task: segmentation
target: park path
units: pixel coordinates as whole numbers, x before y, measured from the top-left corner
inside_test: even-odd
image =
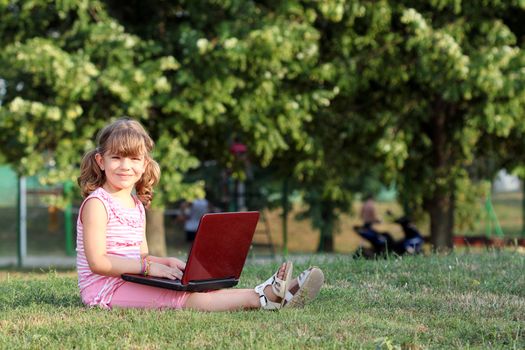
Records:
[[[25,258],[23,265],[24,268],[51,268],[51,267],[68,269],[70,268],[74,268],[76,264],[76,257],[52,256],[29,256]],[[18,263],[16,255],[11,257],[0,257],[0,267],[17,267]]]

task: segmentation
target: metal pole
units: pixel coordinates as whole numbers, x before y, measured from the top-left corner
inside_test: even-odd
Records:
[[[27,214],[26,179],[24,176],[20,176],[18,183],[18,251],[18,258],[17,256],[18,267],[23,267],[27,254]]]
[[[64,213],[65,244],[66,255],[70,256],[74,256],[73,237],[72,212],[71,193],[73,184],[69,181],[64,183],[64,196],[68,202],[65,208]]]
[[[493,206],[490,193],[489,193],[486,200],[486,205],[487,215],[491,224],[491,227],[494,227],[495,234],[500,237],[500,238],[504,236],[504,233],[500,226],[498,218]],[[487,234],[491,234],[492,229],[489,233],[487,230]]]
[[[228,194],[229,194],[228,211],[232,212],[236,211],[236,203],[237,199],[236,194],[236,189],[234,181],[231,175],[229,175],[227,180]]]

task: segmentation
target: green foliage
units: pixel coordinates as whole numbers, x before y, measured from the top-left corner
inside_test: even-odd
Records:
[[[170,144],[159,130],[163,130],[162,117],[154,112],[162,109],[162,96],[171,91],[171,86],[166,76],[177,70],[181,66],[173,56],[161,54],[157,44],[126,32],[123,26],[108,15],[102,2],[33,1],[28,2],[14,2],[2,5],[0,13],[4,14],[1,28],[3,49],[0,58],[0,76],[6,81],[7,91],[0,113],[1,142],[7,146],[3,153],[19,173],[29,175],[45,169],[47,174],[43,177],[46,183],[56,183],[75,179],[78,175],[78,166],[83,153],[92,148],[96,133],[109,119],[128,116],[138,119],[147,125],[152,120],[150,131],[159,134],[160,148],[165,151],[161,163],[166,164],[164,185],[160,192],[168,199],[196,189],[182,183],[182,173],[198,164],[197,160],[189,154],[180,143],[174,141]]]
[[[295,271],[300,271],[312,264],[320,266],[325,273],[326,282],[317,299],[302,310],[283,309],[279,312],[249,311],[218,313],[188,311],[115,309],[111,311],[81,306],[75,273],[22,273],[0,270],[0,347],[12,349],[25,348],[169,348],[176,344],[185,344],[187,348],[210,347],[221,349],[268,348],[411,348],[523,348],[525,344],[523,329],[525,306],[523,302],[525,277],[522,270],[525,260],[523,254],[501,251],[478,254],[453,254],[445,256],[422,256],[372,261],[353,259],[347,256],[313,256],[306,261],[294,260]],[[264,280],[275,271],[276,265],[253,262],[244,267],[240,288],[250,288]]]
[[[456,186],[455,223],[455,228],[457,231],[470,232],[474,231],[474,226],[483,220],[485,215],[487,214],[482,208],[482,204],[487,195],[490,195],[491,187],[490,181],[483,181],[476,184],[469,181],[467,177],[463,177],[456,182]]]
[[[145,3],[137,0],[57,1],[36,0],[0,2],[0,75],[8,86],[0,108],[0,142],[7,146],[1,152],[19,173],[32,174],[45,167],[50,183],[75,178],[81,154],[92,147],[93,135],[107,120],[125,115],[141,120],[159,143],[158,155],[164,175],[156,206],[183,196],[192,197],[201,193],[203,183],[184,183],[184,173],[206,160],[216,160],[219,167],[233,169],[235,178],[245,177],[227,149],[236,135],[248,146],[252,163],[274,170],[277,182],[290,178],[309,200],[311,216],[322,205],[331,209],[335,225],[339,213],[347,211],[360,179],[370,173],[386,184],[396,183],[407,206],[415,212],[430,211],[432,223],[440,222],[453,205],[442,204],[451,198],[465,198],[470,187],[468,171],[477,158],[491,157],[514,167],[520,163],[511,159],[523,140],[525,108],[525,84],[522,22],[525,18],[525,3],[521,0],[461,1],[457,0],[399,1],[285,1],[264,3],[249,1],[184,1]]]
[[[394,175],[405,203],[413,209],[440,207],[442,214],[447,210],[440,202],[439,196],[455,194],[455,198],[471,197],[468,173],[464,170],[478,157],[494,153],[491,149],[479,146],[494,138],[506,138],[512,130],[523,124],[524,110],[523,98],[524,90],[523,77],[518,68],[523,62],[524,55],[514,33],[507,23],[512,11],[523,15],[523,4],[516,2],[491,2],[482,6],[471,3],[465,5],[455,1],[430,1],[430,7],[424,4],[407,1],[391,7],[392,15],[392,33],[382,36],[401,44],[391,51],[393,55],[373,51],[384,57],[392,57],[392,62],[383,63],[394,67],[378,67],[377,71],[384,73],[381,78],[373,77],[374,86],[383,94],[380,101],[392,101],[382,106],[390,113],[389,125],[396,134],[396,141],[400,143],[397,161],[384,163],[397,170]],[[461,200],[457,219],[465,218],[465,201]],[[386,137],[378,145],[388,145],[388,149],[397,149]],[[443,216],[434,216],[431,221],[443,220]],[[493,173],[484,173],[487,178]],[[389,151],[390,156],[396,152]]]

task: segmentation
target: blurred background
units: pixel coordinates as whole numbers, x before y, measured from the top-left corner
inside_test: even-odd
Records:
[[[403,240],[404,232],[394,219],[405,215],[417,227],[431,248],[449,250],[466,242],[464,237],[484,238],[484,242],[519,246],[525,237],[523,196],[525,121],[525,3],[519,0],[497,1],[426,0],[422,1],[349,1],[341,0],[297,1],[174,1],[2,0],[0,10],[0,256],[74,256],[76,217],[81,200],[76,180],[82,155],[93,148],[97,131],[109,121],[125,116],[141,121],[156,142],[155,156],[164,172],[148,216],[148,239],[153,253],[160,255],[187,250],[183,214],[197,200],[207,199],[210,211],[257,210],[263,212],[254,243],[269,252],[352,252],[371,245],[355,227],[364,224],[361,212],[364,199],[372,196],[379,221],[374,228]]]

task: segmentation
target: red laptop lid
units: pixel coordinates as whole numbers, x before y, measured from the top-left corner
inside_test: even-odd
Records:
[[[201,218],[197,233],[191,249],[184,274],[182,280],[182,284],[187,284],[191,281],[197,281],[213,279],[232,278],[239,279],[241,273],[252,241],[254,232],[259,218],[259,212],[233,212],[229,213],[220,213],[206,214]]]

